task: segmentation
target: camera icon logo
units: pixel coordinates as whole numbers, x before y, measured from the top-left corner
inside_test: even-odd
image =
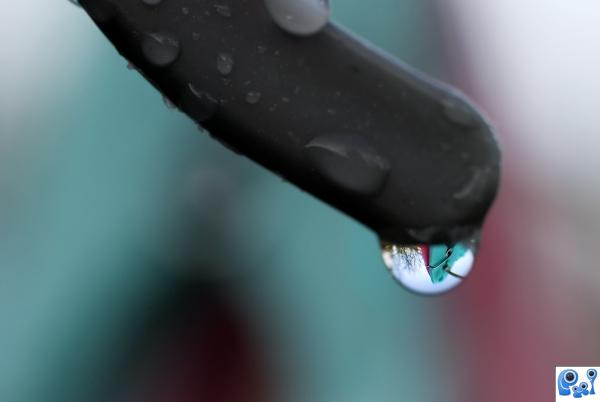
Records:
[[[555,383],[556,397],[555,401],[564,401],[572,398],[577,399],[584,398],[589,402],[596,401],[600,402],[600,389],[596,392],[594,384],[600,370],[600,367],[556,367],[555,373],[556,379]]]

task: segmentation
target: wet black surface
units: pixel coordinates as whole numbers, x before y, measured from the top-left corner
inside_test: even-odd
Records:
[[[333,24],[311,36],[294,36],[278,28],[261,0],[217,2],[206,0],[169,0],[150,6],[141,0],[81,0],[82,5],[123,56],[130,60],[142,74],[181,110],[209,130],[214,137],[371,228],[386,240],[401,244],[454,242],[468,236],[480,226],[497,192],[500,170],[500,152],[495,138],[486,120],[457,92],[424,77]],[[319,138],[335,138],[337,152],[322,153],[324,147],[313,147]]]

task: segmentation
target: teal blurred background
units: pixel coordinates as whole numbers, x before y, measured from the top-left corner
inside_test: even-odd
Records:
[[[598,118],[585,107],[599,98],[598,79],[590,80],[599,58],[586,59],[600,34],[589,21],[586,48],[568,55],[535,53],[554,32],[568,33],[600,11],[589,2],[566,16],[560,27],[552,28],[563,12],[555,7],[542,13],[511,0],[491,11],[467,1],[442,2],[411,0],[333,1],[334,19],[410,64],[459,86],[482,103],[499,127],[506,150],[507,170],[502,194],[483,236],[482,255],[471,279],[450,295],[427,299],[405,292],[391,280],[381,262],[375,235],[347,217],[216,143],[182,114],[166,107],[158,93],[132,70],[82,11],[66,1],[28,2],[1,0],[0,32],[5,39],[0,64],[0,402],[146,401],[230,401],[343,402],[551,400],[554,365],[599,362],[597,242],[600,231],[597,184],[595,154],[582,152],[599,144],[590,131]],[[553,74],[539,75],[550,63],[547,59],[570,60]],[[566,77],[562,84],[548,88],[557,75]],[[571,146],[560,157],[555,143]],[[579,108],[563,99],[569,94]]]

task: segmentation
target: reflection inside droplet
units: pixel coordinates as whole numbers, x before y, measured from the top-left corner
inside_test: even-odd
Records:
[[[382,255],[384,263],[396,280],[407,289],[420,294],[429,295],[437,295],[448,291],[459,285],[470,272],[473,266],[477,247],[477,242],[474,238],[450,246],[441,244],[431,245],[424,245],[402,246],[386,242],[382,242]]]

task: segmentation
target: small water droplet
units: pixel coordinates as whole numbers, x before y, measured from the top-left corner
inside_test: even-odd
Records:
[[[478,121],[476,113],[470,105],[463,99],[459,96],[446,98],[443,103],[444,113],[449,120],[455,124],[469,128],[474,128],[478,126]]]
[[[388,161],[373,150],[361,136],[336,135],[328,135],[314,139],[304,147],[309,159],[322,176],[342,189],[357,194],[367,196],[376,194],[385,186],[390,168]]]
[[[169,98],[164,95],[162,96],[164,104],[166,105],[168,109],[175,110],[176,108],[176,106]]]
[[[187,15],[191,12],[190,11],[188,7],[182,7],[182,14]]]
[[[166,33],[152,33],[144,36],[142,43],[142,51],[147,61],[152,64],[159,67],[167,67],[175,61],[179,55],[180,51],[180,45],[178,40],[173,35]]]
[[[300,35],[311,35],[317,33],[328,23],[330,16],[329,0],[265,0],[266,6],[275,22],[283,29],[291,34]]]
[[[384,263],[396,281],[409,290],[419,294],[428,295],[436,295],[444,293],[456,287],[467,277],[473,266],[478,243],[476,238],[457,243],[451,246],[441,244],[433,245],[424,245],[402,246],[382,241],[382,256]]]
[[[250,104],[255,104],[259,102],[261,97],[261,92],[251,91],[247,93],[246,98],[246,102]]]
[[[142,3],[149,6],[155,6],[159,5],[162,1],[163,0],[142,0]]]
[[[225,4],[215,4],[214,7],[216,12],[220,15],[227,18],[231,17],[231,10],[229,6]]]
[[[192,94],[199,102],[198,106],[194,108],[191,113],[194,119],[199,122],[203,122],[211,118],[217,111],[219,107],[219,103],[218,100],[211,96],[208,92],[200,90],[195,86],[191,82],[187,85],[189,89]]]
[[[222,52],[218,54],[216,64],[218,72],[222,75],[227,76],[232,72],[234,63],[233,58],[231,54]]]

